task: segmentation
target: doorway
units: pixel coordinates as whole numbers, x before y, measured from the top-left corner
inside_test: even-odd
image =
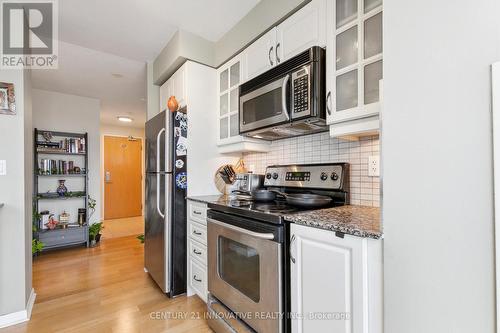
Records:
[[[142,216],[142,139],[138,138],[111,136],[104,136],[104,220],[117,219]]]

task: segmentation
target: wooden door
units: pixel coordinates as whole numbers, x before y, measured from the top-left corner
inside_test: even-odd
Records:
[[[142,139],[131,140],[124,137],[104,136],[104,184],[105,188],[104,193],[104,219],[112,219],[138,216],[142,216]]]

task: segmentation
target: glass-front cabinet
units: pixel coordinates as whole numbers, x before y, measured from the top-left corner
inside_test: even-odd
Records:
[[[327,36],[328,40],[327,55],[327,115],[329,124],[333,124],[363,118],[372,117],[378,115],[380,107],[379,98],[379,82],[382,78],[382,0],[336,0],[328,2]]]
[[[246,77],[246,66],[244,66],[244,57],[239,54],[220,67],[217,72],[217,120],[218,136],[217,140],[220,152],[259,151],[268,151],[269,147],[268,142],[245,137],[239,135],[239,87]]]

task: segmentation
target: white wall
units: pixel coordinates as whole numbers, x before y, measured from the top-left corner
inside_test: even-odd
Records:
[[[81,133],[88,132],[89,160],[89,194],[97,200],[96,211],[92,217],[90,222],[97,222],[101,220],[101,209],[102,201],[101,197],[100,150],[100,101],[96,99],[41,90],[33,89],[33,127],[50,130]],[[77,208],[81,208],[82,204],[76,200],[65,204],[64,208],[68,207],[70,215],[77,214]],[[42,208],[48,209],[52,212],[59,214],[62,206],[47,200]],[[73,188],[79,189],[81,184],[76,183],[82,179],[67,179],[67,186],[70,191]],[[57,186],[56,180],[48,180],[41,180],[41,190],[44,187]],[[76,160],[80,157],[74,156],[75,164],[83,162]],[[50,181],[54,184],[49,184]]]
[[[142,195],[143,211],[145,206],[145,192],[144,194],[145,186],[145,178],[144,174],[145,170],[145,128],[137,128],[121,126],[113,126],[105,124],[101,124],[100,132],[101,134],[100,146],[101,148],[100,171],[101,177],[101,194],[102,202],[105,203],[104,180],[104,176],[105,172],[104,167],[104,136],[110,136],[127,137],[131,136],[135,138],[141,139],[142,144],[142,148],[141,161],[143,177],[142,178]],[[101,207],[101,215],[104,219],[104,203]]]
[[[384,102],[381,145],[383,162],[383,202],[385,286],[385,333],[495,332],[495,305],[492,170],[492,147],[490,101],[490,63],[500,60],[500,2],[496,0],[456,1],[416,1],[384,0]]]
[[[0,209],[0,324],[4,323],[3,315],[25,310],[32,287],[31,268],[32,258],[31,254],[32,222],[31,218],[32,204],[31,193],[32,179],[32,150],[31,105],[30,96],[31,79],[29,71],[9,70],[0,70],[0,81],[14,84],[17,111],[17,115],[0,115],[0,160],[7,160],[7,176],[0,176],[0,202],[6,205]]]

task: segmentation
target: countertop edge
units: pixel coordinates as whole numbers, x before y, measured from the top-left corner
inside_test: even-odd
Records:
[[[383,233],[379,233],[349,228],[344,228],[344,225],[341,225],[333,221],[330,223],[316,223],[308,221],[292,220],[285,218],[285,221],[299,225],[332,232],[340,232],[346,235],[354,236],[362,238],[368,238],[376,240],[383,239]]]

